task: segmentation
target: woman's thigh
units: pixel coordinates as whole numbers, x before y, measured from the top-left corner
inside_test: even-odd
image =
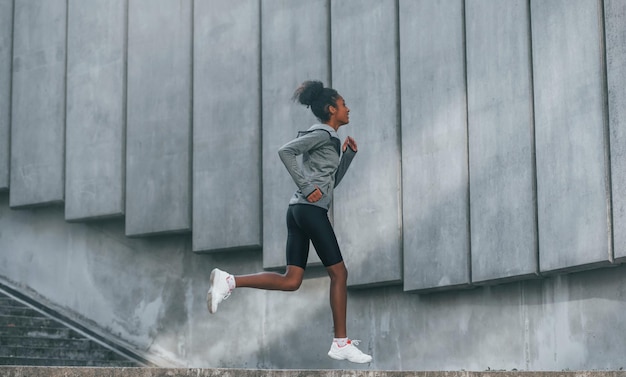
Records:
[[[300,230],[312,243],[325,268],[331,266],[343,261],[342,255],[333,229],[328,217],[327,211],[322,208],[311,205],[302,204],[291,206],[294,220]],[[307,258],[308,256],[308,244],[307,246]]]

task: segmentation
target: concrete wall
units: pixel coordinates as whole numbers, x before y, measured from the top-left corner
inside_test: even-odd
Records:
[[[626,94],[622,89],[626,83],[626,25],[623,21],[626,17],[626,2],[609,0],[604,2],[606,55],[608,94],[608,108],[610,135],[611,160],[612,208],[614,230],[614,258],[619,259],[626,257],[626,233],[622,230],[626,228],[626,174],[624,174],[626,167]]]
[[[624,53],[626,6],[620,1],[577,0],[573,1],[419,0],[240,0],[233,3],[194,0],[45,1],[1,1],[0,58],[0,87],[0,109],[11,109],[0,124],[0,174],[10,176],[0,197],[0,278],[167,364],[199,367],[334,368],[344,366],[325,357],[332,332],[327,279],[322,268],[311,268],[301,290],[294,294],[248,290],[236,291],[215,316],[207,316],[204,300],[211,268],[218,266],[235,274],[284,269],[285,210],[295,186],[276,155],[279,147],[316,121],[308,109],[289,102],[292,92],[303,80],[318,79],[340,91],[351,110],[351,123],[339,130],[340,137],[354,136],[360,149],[337,193],[331,215],[350,275],[349,332],[376,356],[372,369],[589,369],[622,367],[621,312],[624,308],[624,173]],[[320,265],[311,248],[310,266]]]
[[[9,177],[10,155],[9,150],[10,142],[11,104],[10,100],[11,96],[11,74],[12,52],[13,28],[13,0],[2,0],[0,3],[0,102],[0,190],[8,189],[9,183]]]
[[[409,290],[427,290],[447,287],[466,286],[470,283],[468,198],[467,113],[464,65],[465,55],[463,43],[464,25],[463,13],[464,5],[461,0],[433,1],[400,1],[400,61],[402,85],[402,179],[403,195],[404,289]]]
[[[17,207],[58,203],[64,200],[64,168],[65,146],[66,48],[67,0],[55,0],[43,2],[33,2],[21,0],[14,2],[11,114],[11,161],[10,166],[11,206]]]
[[[549,370],[616,370],[625,366],[622,350],[626,347],[626,326],[622,314],[626,308],[626,266],[582,272],[471,289],[417,295],[404,292],[401,286],[351,290],[348,296],[348,335],[362,340],[361,347],[375,355],[372,364],[363,366],[334,361],[326,356],[332,335],[332,321],[328,304],[328,277],[311,274],[296,293],[237,289],[214,316],[207,313],[205,301],[210,269],[217,266],[236,273],[252,273],[262,269],[263,259],[257,251],[240,251],[236,257],[229,253],[199,254],[191,252],[191,235],[175,235],[128,239],[121,219],[84,223],[66,223],[62,208],[56,207],[20,210],[10,210],[6,193],[0,196],[0,274],[14,286],[40,298],[105,333],[114,334],[162,366],[316,369],[427,370],[484,370],[488,369]]]
[[[600,2],[584,0],[570,1],[531,1],[533,60],[533,70],[537,175],[537,193],[540,267],[542,271],[548,271],[576,268],[582,265],[605,264],[612,259],[610,218],[609,214],[611,197],[608,158],[605,73],[602,25],[602,8]]]
[[[126,103],[126,43],[127,5],[125,0],[110,1],[106,0],[85,2],[80,1],[69,1],[67,85],[66,156],[65,215],[68,220],[90,219],[124,214]]]
[[[206,1],[196,3],[194,7],[194,41],[193,152],[193,247],[195,251],[254,247],[258,249],[261,244],[261,174],[260,151],[261,130],[260,125],[260,88],[259,53],[260,49],[259,28],[259,3],[255,0],[234,2]]]
[[[536,196],[534,181],[535,173],[532,91],[529,27],[529,7],[527,1],[503,2],[488,0],[466,2],[466,21],[469,151],[472,282],[478,283],[492,280],[531,277],[538,272],[536,216],[535,200]]]
[[[191,230],[191,197],[192,61],[192,2],[172,0],[140,0],[128,2],[128,84],[126,150],[126,230],[128,235],[143,235],[173,232],[183,232]]]

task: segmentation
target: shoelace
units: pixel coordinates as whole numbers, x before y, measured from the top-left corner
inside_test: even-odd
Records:
[[[349,345],[353,345],[356,346],[360,344],[361,340],[353,339],[349,339],[344,346],[342,346],[339,348],[343,348]],[[339,345],[336,341],[337,345],[339,347]]]
[[[223,296],[222,300],[225,300],[229,298],[233,290],[229,289],[227,293]]]
[[[227,293],[226,293],[222,299],[222,300],[226,300],[229,296],[230,298],[231,292],[232,294],[233,289],[229,289]],[[227,281],[227,285],[228,283],[228,278],[226,279]]]

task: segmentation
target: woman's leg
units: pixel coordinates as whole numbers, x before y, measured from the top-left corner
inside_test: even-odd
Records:
[[[294,220],[298,225],[298,227],[306,232],[307,246],[309,237],[313,244],[320,259],[326,268],[331,280],[330,285],[330,304],[333,317],[335,338],[347,338],[346,324],[347,300],[347,279],[348,273],[333,229],[328,217],[327,211],[318,207],[307,205],[295,205],[292,210]]]
[[[303,279],[304,269],[298,266],[288,265],[286,273],[281,275],[281,274],[270,272],[265,272],[249,275],[234,276],[224,271],[215,268],[211,273],[210,281],[211,285],[207,293],[207,305],[209,312],[213,314],[217,311],[218,305],[224,300],[229,297],[232,291],[236,287],[246,287],[273,290],[294,291],[299,288]]]
[[[288,265],[286,272],[282,274],[271,272],[263,272],[254,274],[235,276],[236,287],[242,287],[255,288],[269,290],[294,291],[298,289],[302,282],[305,269],[292,265]]]
[[[264,272],[248,275],[235,276],[236,287],[245,287],[271,290],[294,291],[298,289],[302,282],[308,256],[310,239],[304,230],[300,228],[293,215],[294,207],[289,205],[287,212],[286,221],[288,234],[286,247],[287,271],[283,274],[271,272]]]
[[[330,287],[330,304],[332,312],[334,325],[334,334],[335,338],[347,338],[346,318],[347,314],[347,279],[348,273],[343,261],[332,266],[326,267],[331,280]]]
[[[343,261],[327,267],[327,270],[331,279],[330,290],[330,302],[333,316],[334,326],[334,338],[328,353],[329,357],[339,360],[346,360],[357,363],[368,363],[372,361],[372,357],[364,353],[355,346],[360,342],[348,339],[346,328],[347,302],[347,281],[348,273]]]
[[[234,276],[224,271],[215,268],[211,273],[210,279],[211,283],[210,288],[207,294],[207,306],[210,313],[216,313],[219,304],[225,299],[228,298],[235,287],[245,287],[270,290],[295,291],[299,288],[302,282],[308,256],[309,246],[310,241],[306,233],[300,229],[293,216],[292,209],[291,205],[287,212],[287,221],[288,235],[286,252],[287,256],[287,267],[286,272],[282,274],[271,272],[264,272],[247,275]]]

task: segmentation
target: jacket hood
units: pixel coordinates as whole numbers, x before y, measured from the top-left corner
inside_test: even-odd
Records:
[[[340,140],[340,139],[336,130],[330,126],[326,124],[316,124],[312,126],[306,131],[312,131],[320,129],[324,130],[328,132],[329,132],[330,136]]]

